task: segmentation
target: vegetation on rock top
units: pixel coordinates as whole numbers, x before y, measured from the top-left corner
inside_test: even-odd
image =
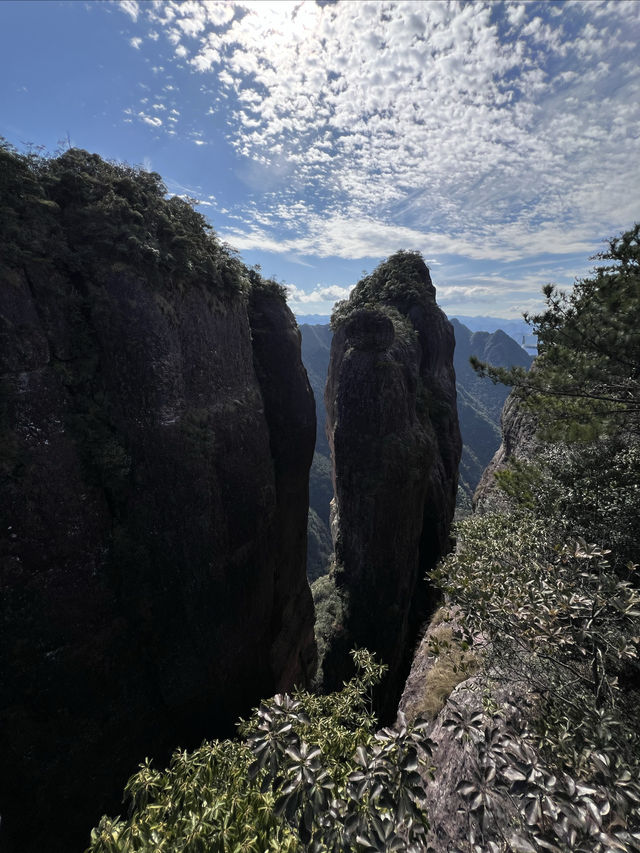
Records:
[[[331,327],[333,331],[358,309],[373,308],[380,309],[381,303],[392,309],[397,309],[389,316],[398,323],[400,317],[413,303],[422,302],[433,297],[433,288],[430,281],[429,271],[420,252],[400,250],[376,267],[373,273],[364,277],[358,282],[347,300],[339,301],[334,307],[331,319]]]
[[[208,288],[217,296],[249,293],[252,289],[286,300],[286,289],[277,282],[263,277],[258,267],[247,269],[228,245],[220,241],[204,216],[195,209],[193,200],[175,195],[170,196],[159,174],[142,168],[104,160],[99,155],[73,148],[53,157],[20,153],[0,138],[0,229],[4,237],[0,249],[0,262],[10,267],[17,267],[29,262],[50,264],[59,269],[79,275],[89,272],[100,279],[111,268],[127,270],[165,288],[182,287],[187,283]]]

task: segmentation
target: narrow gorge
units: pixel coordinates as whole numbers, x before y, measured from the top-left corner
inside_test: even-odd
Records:
[[[0,214],[5,239],[0,250],[0,463],[2,558],[0,741],[5,763],[0,788],[3,853],[80,851],[103,812],[119,812],[119,792],[145,756],[163,765],[174,747],[194,748],[204,739],[231,736],[236,722],[266,697],[315,684],[324,692],[339,689],[352,672],[350,649],[368,647],[390,670],[375,702],[382,719],[392,720],[421,626],[436,603],[424,576],[449,549],[461,446],[456,407],[453,328],[437,305],[427,266],[417,253],[398,252],[362,281],[336,311],[326,396],[335,493],[332,514],[335,563],[317,599],[317,624],[306,570],[309,476],[316,430],[316,405],[301,358],[300,333],[281,286],[246,267],[222,244],[191,205],[167,194],[159,175],[113,164],[75,148],[51,160],[33,161],[2,148],[3,202]]]

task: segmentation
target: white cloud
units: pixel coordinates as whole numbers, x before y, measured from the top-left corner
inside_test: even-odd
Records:
[[[138,37],[134,37],[130,39],[130,45],[136,49],[139,49],[142,43],[142,38]]]
[[[137,21],[140,11],[139,5],[137,0],[120,0],[118,5],[120,9],[131,17],[134,22]]]
[[[353,287],[343,287],[336,285],[332,285],[328,286],[318,285],[311,291],[306,291],[294,285],[286,285],[289,301],[292,306],[303,306],[312,303],[321,303],[332,304],[339,300],[347,299]]]
[[[141,120],[145,123],[153,127],[161,127],[163,124],[162,119],[156,116],[150,116],[141,112],[137,114]]]
[[[507,14],[509,22],[513,27],[517,27],[522,24],[526,17],[526,10],[524,4],[520,4],[510,3],[507,8]]]
[[[300,203],[287,214],[277,211],[262,217],[263,228],[256,225],[261,219],[260,212],[251,211],[245,218],[250,220],[251,224],[230,229],[220,236],[240,250],[259,250],[271,252],[292,252],[305,256],[324,258],[337,257],[351,260],[382,257],[401,249],[421,251],[424,256],[457,255],[480,261],[487,260],[506,263],[525,258],[534,258],[542,253],[550,255],[587,254],[594,248],[586,229],[560,229],[550,225],[521,232],[519,226],[507,225],[497,234],[481,233],[474,236],[461,234],[453,236],[436,231],[419,230],[378,220],[335,215],[326,217],[311,213]],[[290,236],[278,236],[273,227],[281,217],[286,219],[288,228],[295,227],[295,233]]]
[[[504,263],[542,253],[558,257],[592,250],[595,241],[629,224],[637,215],[640,174],[632,165],[640,161],[640,67],[637,61],[640,21],[635,3],[473,3],[357,2],[320,5],[314,2],[167,2],[121,6],[133,19],[144,18],[153,33],[162,31],[179,57],[189,56],[188,70],[214,89],[212,114],[225,117],[229,141],[249,165],[239,168],[251,189],[276,192],[277,202],[257,206],[251,224],[244,223],[226,236],[238,248],[342,258],[380,257],[402,246],[437,255],[447,253]]]

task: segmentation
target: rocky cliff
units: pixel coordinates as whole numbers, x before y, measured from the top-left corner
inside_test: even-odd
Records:
[[[0,371],[2,621],[0,711],[2,851],[80,850],[88,843],[87,831],[105,811],[118,811],[117,793],[142,758],[225,732],[262,697],[306,682],[314,670],[313,607],[305,573],[308,478],[315,433],[314,402],[300,357],[299,333],[278,288],[253,277],[218,242],[197,213],[179,198],[167,199],[159,176],[109,164],[75,149],[56,160],[34,164],[3,149],[1,162]]]
[[[451,322],[454,328],[456,344],[454,362],[458,399],[458,410],[463,446],[460,468],[458,503],[459,508],[470,509],[474,492],[500,443],[500,425],[501,411],[509,393],[508,386],[493,383],[478,376],[471,366],[469,357],[474,356],[483,362],[502,367],[519,366],[529,368],[533,359],[515,340],[499,329],[494,332],[472,331],[454,318]]]
[[[533,358],[517,342],[499,329],[493,332],[472,331],[453,317],[452,322],[455,339],[454,362],[459,423],[462,441],[457,500],[458,510],[470,511],[473,495],[483,473],[501,442],[500,417],[503,405],[509,393],[509,387],[481,379],[468,362],[471,356],[498,366],[508,367],[515,366],[530,367]],[[325,409],[323,400],[330,355],[332,333],[329,325],[313,325],[302,324],[300,328],[302,339],[302,356],[316,400],[317,428],[316,448],[310,474],[310,501],[307,569],[310,582],[329,571],[332,548],[329,532],[329,504],[332,497],[330,456],[325,429]]]
[[[534,416],[523,408],[517,396],[512,393],[507,397],[501,416],[501,430],[502,440],[500,446],[484,471],[473,497],[473,507],[475,512],[498,511],[508,510],[512,505],[510,498],[499,487],[495,477],[496,473],[505,469],[511,460],[531,461],[535,456],[536,450],[542,445],[536,435],[537,425]]]
[[[333,462],[334,500],[332,526],[336,560],[330,579],[340,603],[327,635],[322,638],[324,653],[323,675],[325,687],[337,687],[348,673],[348,649],[365,646],[389,666],[389,674],[377,704],[383,718],[393,716],[420,625],[433,605],[424,575],[449,548],[449,530],[454,511],[461,444],[456,407],[453,328],[435,302],[435,292],[425,262],[415,253],[399,252],[356,286],[349,301],[337,307],[326,393],[327,429]]]

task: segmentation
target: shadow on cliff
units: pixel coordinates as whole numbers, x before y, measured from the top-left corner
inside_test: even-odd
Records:
[[[116,794],[146,754],[164,760],[169,750],[225,734],[264,697],[309,681],[315,667],[312,600],[305,574],[308,477],[315,437],[314,401],[300,357],[300,335],[279,286],[246,269],[217,239],[201,215],[179,197],[168,198],[159,175],[109,163],[76,149],[50,161],[27,158],[0,147],[2,245],[0,249],[0,469],[3,584],[0,711],[3,770],[0,783],[2,853],[82,849],[102,812],[119,810]]]
[[[337,305],[332,321],[334,331],[325,399],[327,408],[327,433],[333,461],[334,496],[331,524],[336,558],[328,578],[322,579],[316,600],[322,661],[318,680],[324,690],[336,690],[350,673],[349,648],[366,647],[390,668],[375,703],[383,722],[393,719],[421,624],[436,604],[424,576],[450,548],[449,532],[455,506],[461,443],[456,406],[455,372],[453,367],[454,329],[437,304],[428,269],[418,253],[398,252],[358,283],[349,300]]]

